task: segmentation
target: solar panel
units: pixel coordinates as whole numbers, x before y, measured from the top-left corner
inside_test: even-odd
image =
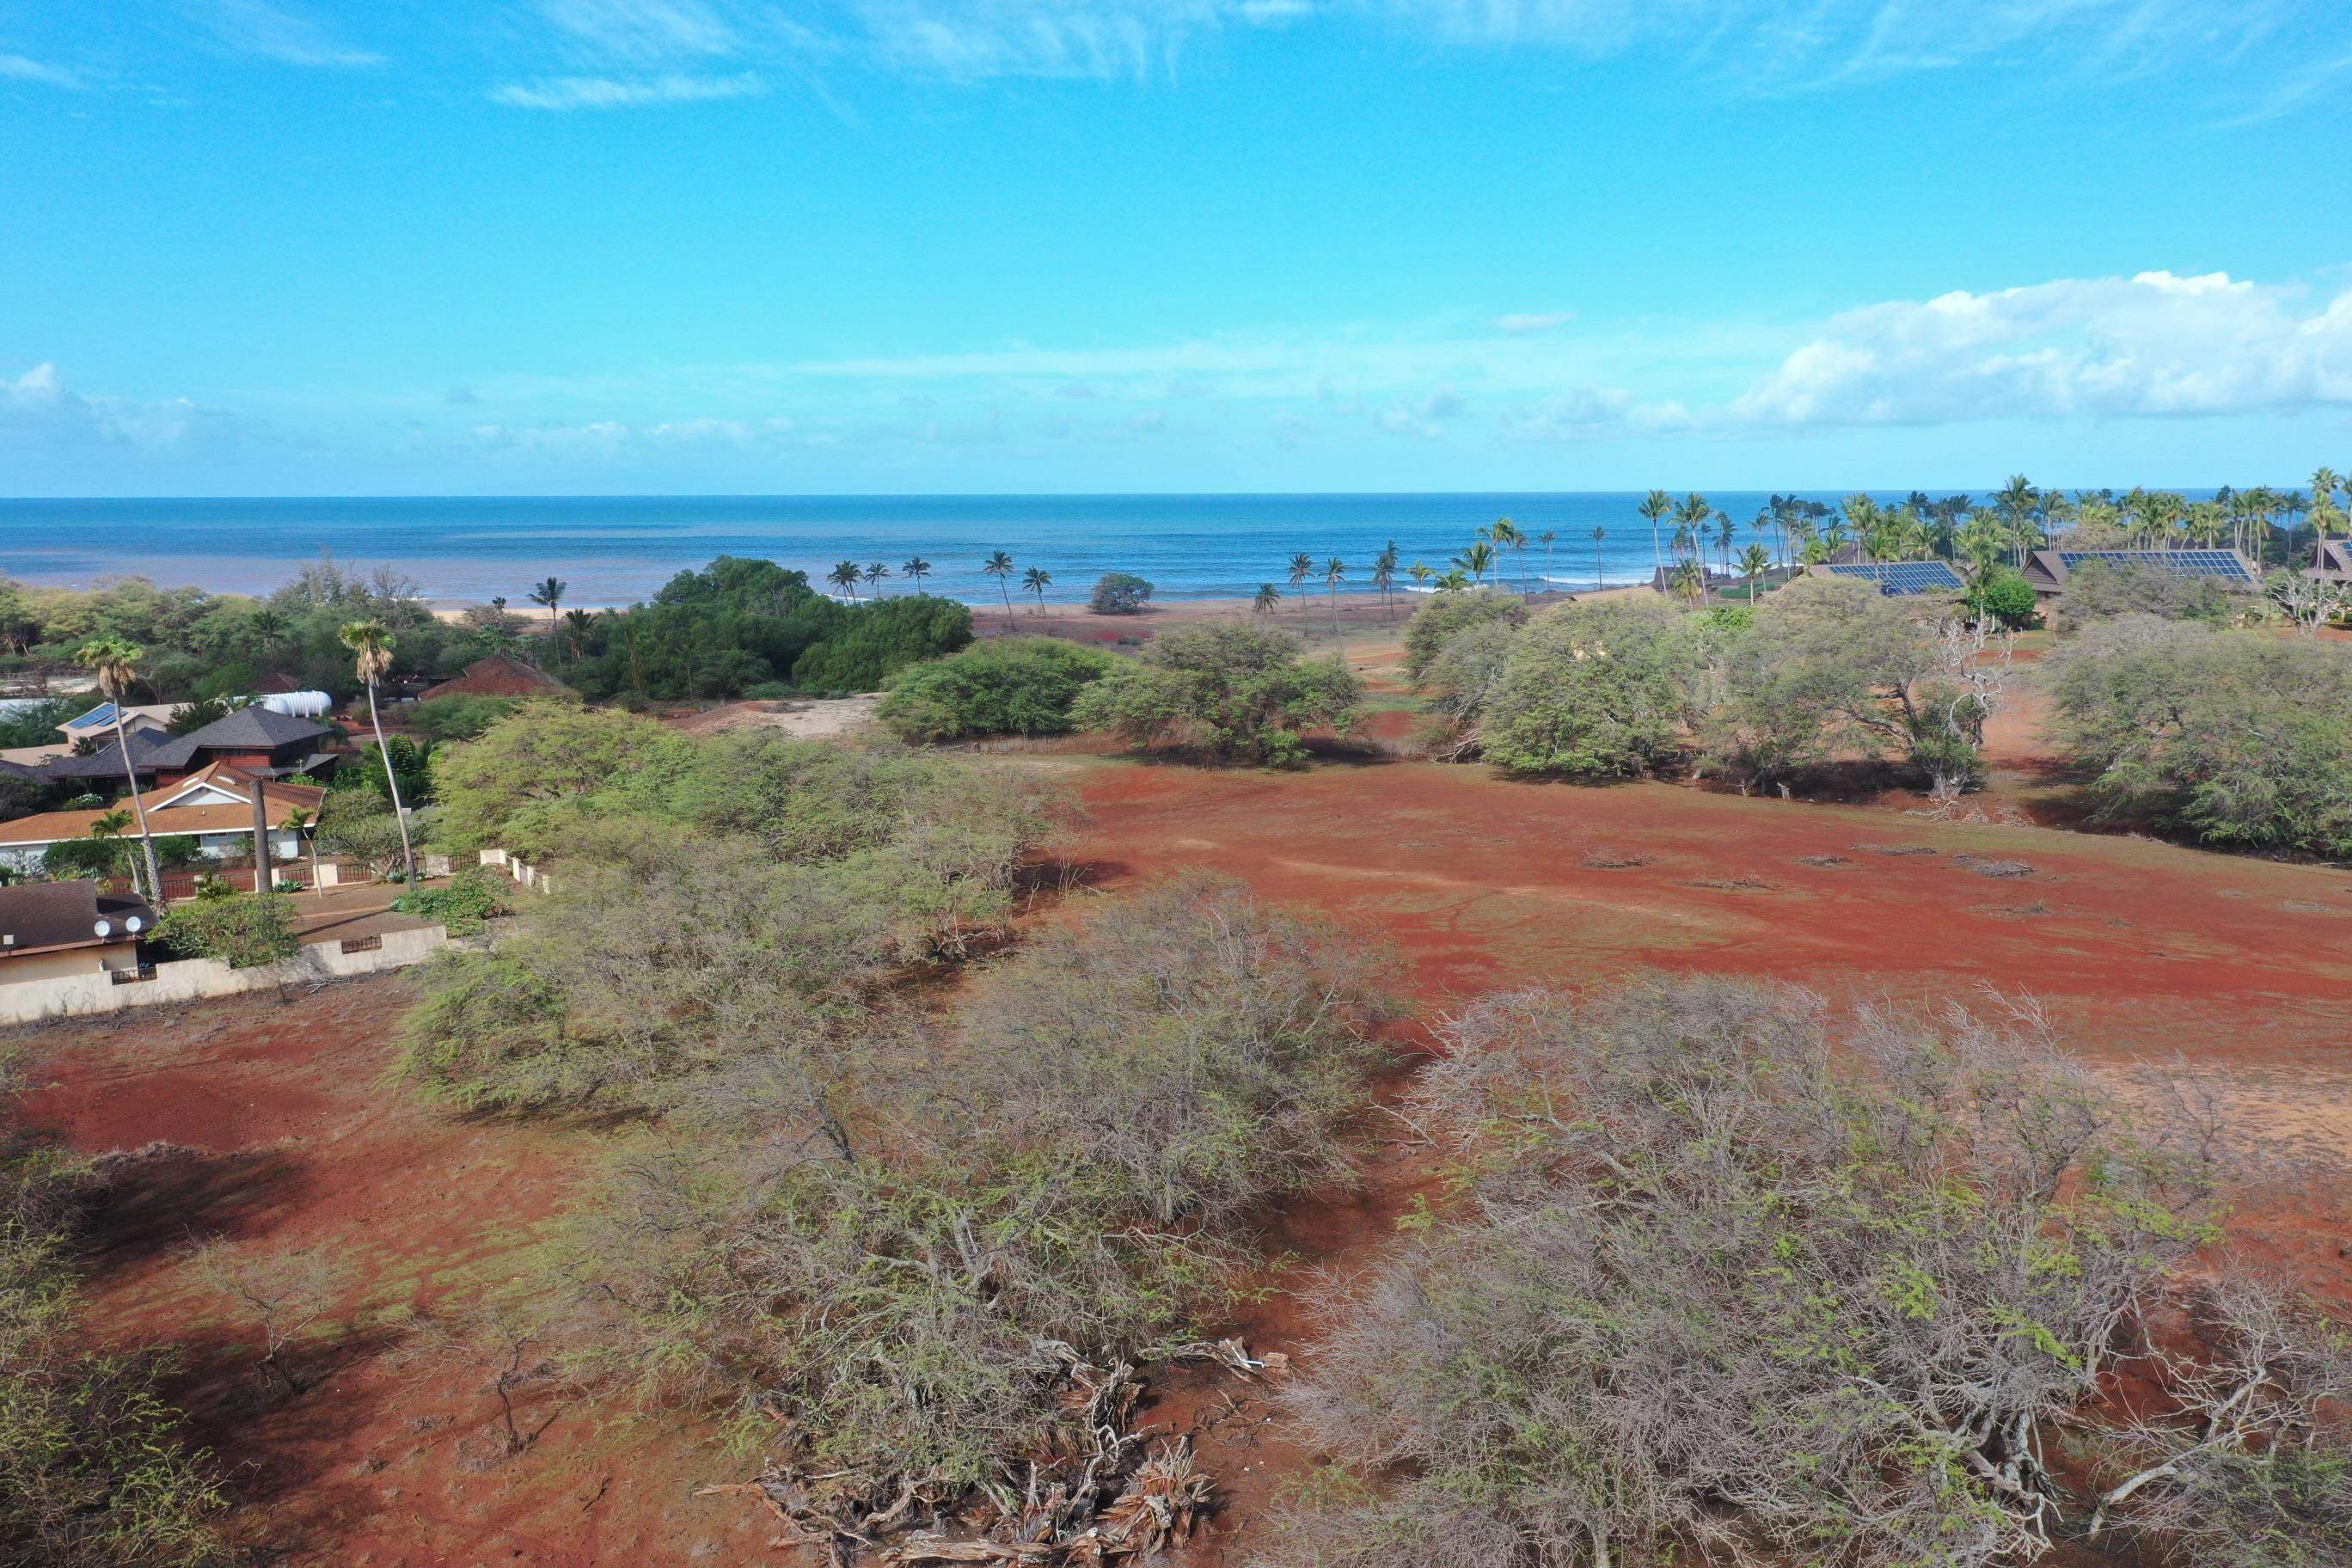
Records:
[[[68,722],[75,728],[110,725],[115,721],[116,711],[114,704],[110,701]]]
[[[2152,565],[2185,576],[2213,577],[2239,584],[2252,585],[2257,582],[2244,560],[2232,551],[2199,549],[2170,551],[2061,551],[2058,557],[2069,573],[2088,563]]]
[[[1903,596],[1964,592],[1965,584],[1948,563],[1937,560],[1887,563],[1829,564],[1816,569],[1832,575],[1876,582],[1884,596]]]

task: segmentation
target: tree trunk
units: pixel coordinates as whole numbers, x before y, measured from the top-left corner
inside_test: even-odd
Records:
[[[317,841],[315,825],[310,828],[303,830],[303,837],[313,874],[313,891],[315,896],[322,899],[325,891]]]
[[[157,856],[135,770],[130,756],[121,701],[118,696],[109,695],[115,707],[115,730],[142,839],[144,862],[152,905],[160,918],[165,903]]]
[[[371,678],[367,686],[372,727],[379,744],[380,755],[385,768],[387,783],[400,835],[406,887],[413,890],[416,883],[415,868],[408,828],[388,747],[381,724],[376,703],[375,681]]]
[[[251,794],[254,847],[254,890],[257,895],[273,890],[265,793],[262,780],[257,775],[251,782]]]

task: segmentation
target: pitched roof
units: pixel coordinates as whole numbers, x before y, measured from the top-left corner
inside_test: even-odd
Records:
[[[526,697],[553,695],[567,692],[569,688],[532,665],[507,655],[494,654],[469,664],[459,677],[434,685],[426,694],[427,700],[446,695]]]
[[[155,913],[144,900],[131,896],[102,894],[94,881],[76,880],[26,883],[0,889],[0,961],[16,954],[107,944],[134,934],[132,921],[141,931],[153,929]],[[102,920],[112,929],[101,937],[96,928]]]
[[[151,833],[156,837],[251,831],[251,777],[225,764],[215,764],[167,790],[151,790],[142,795]],[[127,798],[101,809],[43,813],[0,823],[0,848],[41,846],[87,837],[92,825],[113,809],[131,809]],[[327,792],[321,788],[267,781],[263,786],[264,814],[273,830],[295,809],[320,812]],[[239,796],[232,803],[203,805],[172,804],[202,784],[209,784]],[[135,824],[127,836],[135,836]]]
[[[2322,539],[2319,542],[2318,565],[2305,569],[2305,574],[2339,583],[2352,581],[2352,539],[2332,540]]]
[[[1966,591],[1966,584],[1949,563],[1935,560],[1882,563],[1829,563],[1808,569],[1830,576],[1874,582],[1884,596],[1918,596],[1933,595],[1958,595]]]
[[[110,700],[58,725],[57,729],[73,741],[110,732],[119,712],[128,729],[142,727],[164,729],[177,704],[118,705]]]
[[[68,754],[53,757],[44,767],[44,776],[53,780],[92,779],[121,779],[125,772],[120,743],[110,735],[86,755]],[[138,773],[148,773],[168,764],[158,760],[157,751],[178,739],[160,730],[127,730],[131,760]]]
[[[2061,588],[2074,571],[2094,564],[2110,567],[2147,566],[2170,572],[2179,576],[2210,578],[2233,587],[2259,587],[2261,573],[2252,561],[2234,549],[2116,550],[2076,550],[2044,548],[2030,551],[2025,575],[2039,587]]]

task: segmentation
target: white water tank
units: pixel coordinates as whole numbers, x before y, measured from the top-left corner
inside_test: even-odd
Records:
[[[318,690],[305,690],[296,692],[269,694],[254,700],[254,704],[287,716],[307,719],[320,718],[332,710],[333,703],[329,692]]]

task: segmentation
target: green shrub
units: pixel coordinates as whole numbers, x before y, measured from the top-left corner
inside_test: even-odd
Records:
[[[987,734],[1045,735],[1066,732],[1071,727],[1071,709],[1081,689],[1115,669],[1117,658],[1100,651],[1052,638],[996,638],[941,660],[916,666],[898,677],[877,711],[882,722],[903,740],[931,742]]]
[[[1525,601],[1515,595],[1488,592],[1448,591],[1425,597],[1408,622],[1404,637],[1404,672],[1409,679],[1420,682],[1447,641],[1469,627],[1498,622],[1516,628],[1526,624],[1528,613]]]
[[[1969,588],[1963,602],[1973,617],[1990,620],[2003,627],[2015,630],[2031,625],[2038,616],[2038,596],[2031,584],[2021,574],[2010,567],[1997,566],[1980,574]]]
[[[1520,636],[1485,710],[1479,742],[1485,758],[1508,772],[1591,778],[1641,776],[1675,754],[1695,705],[1700,671],[1697,623],[1660,599],[1594,599],[1561,605],[1536,617]]]
[[[2127,616],[2154,616],[2168,620],[2195,622],[2219,627],[2238,624],[2254,606],[2252,596],[2235,592],[2213,576],[2182,574],[2148,562],[2090,562],[2069,573],[2057,626],[2061,636],[2071,637],[2100,622]]]
[[[163,921],[158,933],[163,943],[181,957],[216,960],[235,969],[259,967],[293,956],[299,950],[297,918],[291,900],[280,895],[234,894],[221,897],[202,897],[175,907]]]
[[[897,596],[845,609],[846,621],[793,662],[792,682],[802,690],[821,695],[845,695],[878,689],[900,668],[958,651],[971,641],[971,618],[969,607],[956,601],[919,595]]]
[[[2139,616],[2116,618],[2080,634],[2046,667],[2053,703],[2052,731],[2062,755],[2086,777],[2086,789],[2104,816],[2175,826],[2206,843],[2234,847],[2298,851],[2338,859],[2352,858],[2352,650],[2340,644],[2251,632],[2218,633],[2199,626]]]
[[[412,889],[394,899],[391,909],[442,921],[449,936],[457,939],[478,934],[489,920],[512,913],[509,879],[478,866],[459,871],[442,888]]]
[[[495,722],[521,707],[521,699],[457,694],[431,698],[408,710],[404,717],[405,726],[428,742],[474,740]]]
[[[1249,759],[1269,766],[1296,764],[1305,759],[1301,731],[1320,726],[1346,733],[1360,714],[1360,687],[1339,657],[1303,659],[1296,637],[1244,622],[1222,622],[1170,632],[1155,640],[1138,662],[1085,689],[1072,710],[1073,722],[1083,729],[1109,731],[1138,745],[1176,742],[1225,760]]]
[[[1106,615],[1129,615],[1139,613],[1152,596],[1153,585],[1147,580],[1132,573],[1115,572],[1100,575],[1090,592],[1089,607],[1093,613]]]
[[[71,1226],[88,1171],[50,1143],[29,1135],[21,1122],[22,1079],[13,1058],[0,1057],[0,1560],[14,1568],[193,1568],[224,1560],[214,1520],[226,1504],[207,1456],[185,1447],[177,1415],[154,1392],[161,1362],[154,1356],[94,1351],[79,1321],[80,1303],[68,1264]]]

